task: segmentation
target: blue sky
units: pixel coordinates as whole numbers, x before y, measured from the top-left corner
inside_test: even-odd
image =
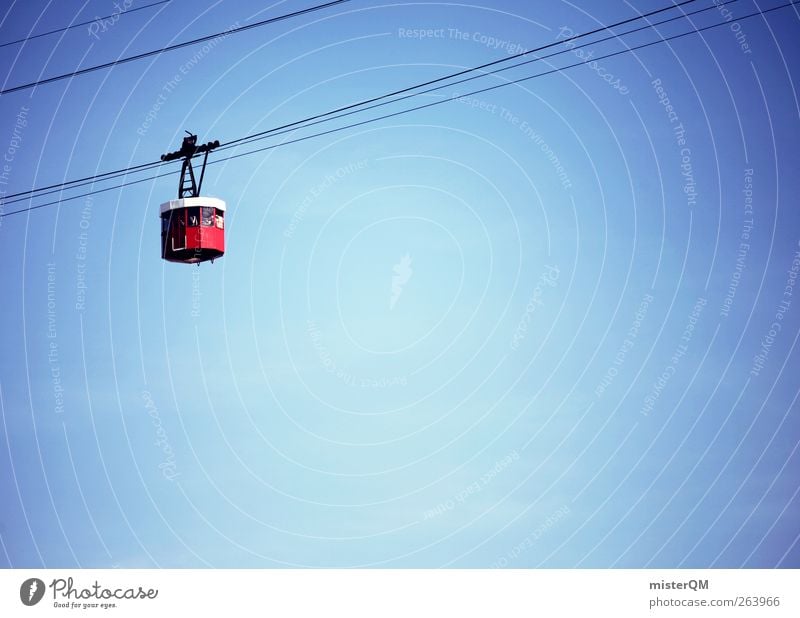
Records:
[[[697,28],[732,17],[724,27],[476,95],[469,92],[687,31],[683,20],[292,134],[213,154],[211,160],[429,102],[440,105],[209,166],[203,192],[227,201],[226,255],[200,267],[165,263],[159,255],[159,203],[175,197],[177,174],[1,219],[3,345],[0,360],[0,565],[7,567],[678,567],[799,567],[798,370],[800,235],[797,216],[799,15],[794,7],[747,20],[740,17],[781,3],[741,1],[692,17]],[[345,5],[103,71],[0,96],[4,195],[150,161],[178,147],[185,129],[224,142],[493,60],[664,6],[666,2],[369,3],[355,0]],[[3,89],[304,8],[308,3],[172,2],[100,24],[1,48]],[[115,12],[112,2],[12,4],[1,20],[3,42]],[[698,0],[672,14],[715,4]],[[3,204],[4,213],[27,204]]]

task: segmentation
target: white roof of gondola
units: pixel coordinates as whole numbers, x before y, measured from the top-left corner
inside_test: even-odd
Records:
[[[160,207],[160,213],[162,214],[171,210],[193,207],[212,207],[224,211],[226,210],[226,205],[224,201],[218,198],[201,196],[196,197],[177,199],[162,203]]]

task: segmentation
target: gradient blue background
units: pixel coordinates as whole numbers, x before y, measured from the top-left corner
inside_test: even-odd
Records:
[[[799,567],[798,395],[800,291],[782,296],[800,241],[798,190],[800,12],[792,8],[738,23],[751,52],[746,54],[729,26],[598,63],[624,87],[614,88],[587,66],[209,167],[203,192],[227,200],[227,251],[223,259],[194,268],[160,260],[158,203],[174,197],[178,174],[4,219],[0,228],[2,353],[0,363],[0,565],[7,567],[263,567],[276,566],[501,567]],[[503,2],[487,4],[353,3],[226,38],[196,59],[197,47],[1,97],[0,153],[8,154],[20,111],[26,112],[8,174],[7,193],[147,162],[178,147],[184,128],[222,142],[497,58],[555,40],[562,25],[579,32],[663,6],[666,2]],[[298,2],[173,2],[125,16],[95,40],[85,27],[0,50],[4,88],[309,6]],[[111,2],[51,3],[12,2],[0,21],[3,41],[113,12]],[[579,61],[571,53],[381,109],[393,111]],[[697,197],[688,203],[674,128],[651,82],[659,78],[683,126]],[[760,372],[750,373],[783,298],[791,301]],[[752,169],[752,232],[737,272],[745,212],[747,169]],[[652,30],[590,48],[598,55],[659,38]],[[698,299],[703,305],[681,359],[672,360]],[[406,255],[411,268],[392,305],[394,269]],[[780,3],[741,1],[730,6],[735,17]],[[671,374],[650,411],[644,402],[665,370]],[[418,40],[400,30],[445,29],[441,38]],[[741,276],[727,316],[722,306],[736,272]],[[692,19],[697,27],[723,19],[714,9]],[[658,29],[664,37],[689,29],[681,21]],[[260,147],[311,133],[311,129],[260,143]],[[496,49],[480,41],[484,34],[505,43]],[[617,372],[602,393],[598,389],[610,368]]]

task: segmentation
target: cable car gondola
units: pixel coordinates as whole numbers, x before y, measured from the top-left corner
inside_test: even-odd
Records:
[[[218,140],[197,146],[197,136],[190,133],[184,139],[180,150],[160,156],[162,161],[183,160],[178,190],[178,199],[168,201],[160,205],[162,258],[166,261],[192,264],[215,259],[224,255],[224,218],[226,207],[224,200],[212,197],[205,197],[200,195],[206,164],[209,152],[220,145]],[[197,154],[204,154],[203,162],[199,180],[196,182],[191,160]]]

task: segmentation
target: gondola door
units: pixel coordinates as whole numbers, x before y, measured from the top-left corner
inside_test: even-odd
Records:
[[[171,219],[170,224],[170,239],[172,251],[183,250],[186,246],[186,209],[175,209],[170,212]]]

